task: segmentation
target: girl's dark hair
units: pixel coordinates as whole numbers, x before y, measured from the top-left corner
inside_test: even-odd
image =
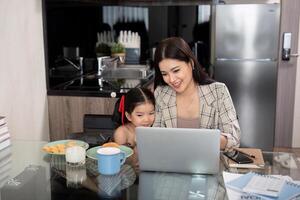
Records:
[[[153,104],[154,107],[155,105],[155,99],[153,94],[149,89],[145,88],[134,88],[130,90],[125,94],[124,108],[124,112],[131,114],[135,108],[135,107],[144,103],[149,103]],[[118,126],[122,125],[122,113],[120,112],[119,111],[120,102],[121,98],[119,98],[115,105],[114,111],[113,113],[112,120],[114,123],[115,128],[120,127]],[[125,125],[128,121],[128,120],[125,115],[124,118],[124,123]]]
[[[159,63],[164,59],[174,59],[188,63],[192,60],[194,64],[193,69],[193,80],[200,85],[202,85],[209,84],[214,82],[214,80],[209,78],[209,77],[204,71],[202,66],[201,66],[196,58],[192,52],[189,46],[182,38],[178,37],[171,37],[161,41],[158,45],[156,49],[154,58],[155,78],[155,83],[154,88],[155,88],[160,85],[167,85],[164,81],[161,73],[159,67]]]

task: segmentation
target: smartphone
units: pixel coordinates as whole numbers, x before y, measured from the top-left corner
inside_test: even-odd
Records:
[[[234,151],[230,152],[226,152],[223,154],[232,160],[239,164],[242,164],[253,163],[253,160],[249,157],[242,153],[238,151]]]

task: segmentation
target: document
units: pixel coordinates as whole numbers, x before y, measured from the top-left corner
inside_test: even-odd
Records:
[[[236,174],[227,172],[223,172],[223,177],[226,188],[228,199],[232,200],[243,199],[248,199],[273,200],[273,199],[280,200],[285,200],[292,199],[299,196],[300,194],[300,185],[296,184],[299,182],[293,181],[290,177],[286,176],[276,175],[268,175],[268,176],[273,178],[275,177],[279,178],[284,179],[286,180],[281,192],[280,192],[278,197],[273,197],[262,195],[260,195],[256,193],[248,193],[243,191],[244,187],[248,184],[252,177],[256,175],[255,173],[241,174]]]
[[[272,176],[253,175],[249,182],[248,183],[243,189],[243,191],[247,192],[252,193],[274,197],[279,197],[279,193],[280,194],[282,189],[285,184],[285,180],[282,178],[276,178]]]
[[[239,200],[247,193],[245,193],[235,190],[232,189],[227,186],[227,183],[233,180],[242,176],[244,174],[239,174],[231,173],[223,171],[223,177],[226,188],[227,196],[229,200]]]

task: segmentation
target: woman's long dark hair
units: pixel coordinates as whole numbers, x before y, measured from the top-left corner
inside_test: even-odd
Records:
[[[154,107],[155,105],[155,99],[153,94],[149,89],[145,88],[134,88],[130,90],[124,95],[124,114],[125,116],[125,112],[131,114],[135,108],[135,107],[144,103],[152,103]],[[119,112],[119,109],[121,98],[116,102],[112,118],[112,120],[114,123],[115,128],[116,128],[122,125],[122,112]],[[128,119],[124,116],[124,124],[129,123]]]
[[[171,37],[161,41],[158,45],[156,49],[154,58],[155,78],[155,83],[154,88],[155,88],[160,85],[167,85],[163,79],[162,75],[159,68],[159,63],[164,59],[174,59],[188,63],[192,60],[194,65],[192,74],[193,76],[193,80],[200,85],[202,85],[209,84],[214,82],[214,80],[209,78],[209,77],[204,71],[202,67],[192,52],[189,46],[182,38],[178,37]]]

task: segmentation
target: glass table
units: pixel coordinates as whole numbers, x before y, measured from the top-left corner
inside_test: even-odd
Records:
[[[1,200],[20,199],[32,200],[81,199],[122,199],[131,200],[170,199],[174,200],[193,199],[227,199],[222,174],[223,170],[239,173],[245,173],[250,170],[231,168],[227,170],[220,160],[220,174],[212,175],[183,174],[175,173],[153,172],[138,172],[131,166],[129,162],[123,165],[119,174],[112,176],[104,176],[97,173],[97,161],[87,157],[85,166],[79,167],[71,167],[66,165],[64,156],[52,155],[44,153],[41,149],[48,142],[12,140],[12,146],[0,152],[0,189]],[[287,175],[291,177],[295,180],[300,180],[300,160],[294,154],[278,152],[264,152],[263,154],[266,165],[264,169],[256,170],[256,172],[264,174],[276,174]]]

